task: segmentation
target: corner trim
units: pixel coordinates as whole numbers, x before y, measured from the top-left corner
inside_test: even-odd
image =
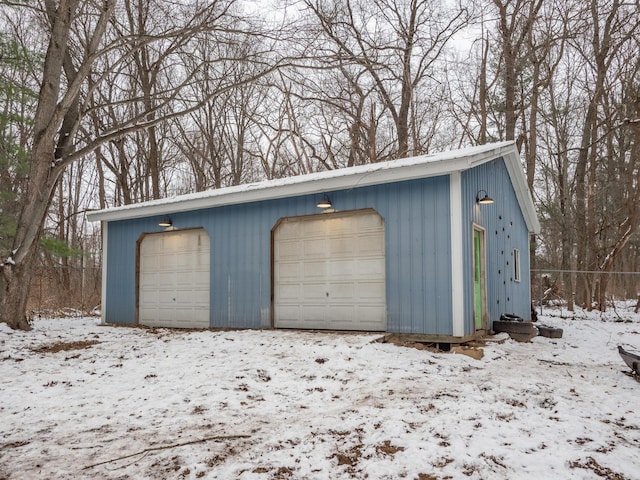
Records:
[[[451,255],[452,287],[451,291],[452,299],[452,334],[456,337],[464,337],[464,286],[463,263],[462,192],[461,172],[452,172],[450,175],[450,207],[451,239]]]
[[[108,252],[108,222],[104,220],[101,222],[102,232],[102,260],[101,283],[102,281],[101,290],[101,323],[102,325],[106,324],[107,312],[107,268]]]

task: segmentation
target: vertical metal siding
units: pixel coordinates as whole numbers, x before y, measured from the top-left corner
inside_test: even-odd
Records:
[[[446,176],[328,192],[335,209],[343,211],[374,207],[384,219],[386,236],[387,318],[388,330],[394,332],[440,334],[452,334],[451,303],[449,180]],[[279,218],[320,213],[316,206],[319,195],[304,196],[172,214],[173,227],[178,228],[204,227],[209,234],[211,241],[211,327],[253,328],[269,326],[271,301],[271,230]],[[136,290],[136,240],[145,232],[155,232],[164,230],[157,225],[159,217],[109,222],[107,301],[107,323],[134,323]]]
[[[352,208],[373,207],[380,213],[385,220],[388,331],[392,332],[440,334],[452,334],[451,313],[451,291],[449,205],[449,184],[448,175],[432,178],[383,185],[358,189],[357,203]],[[333,202],[339,209],[340,203]]]
[[[463,173],[463,202],[467,208],[464,221],[465,235],[464,241],[465,253],[464,260],[465,270],[471,273],[473,263],[472,226],[474,222],[486,229],[487,308],[490,322],[498,319],[502,313],[514,313],[526,319],[530,317],[529,234],[505,165],[503,159],[497,159]],[[473,331],[473,291],[472,276],[465,278],[465,327],[469,333]],[[521,256],[521,282],[516,282],[514,278],[513,248],[519,249]],[[478,190],[486,190],[495,201],[492,205],[479,205],[474,201]]]

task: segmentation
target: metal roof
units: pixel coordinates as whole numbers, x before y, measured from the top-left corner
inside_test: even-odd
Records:
[[[517,148],[514,142],[510,141],[465,148],[439,153],[314,173],[223,188],[89,212],[86,217],[91,221],[111,221],[165,215],[178,212],[275,199],[307,194],[322,193],[334,190],[397,182],[448,174],[466,170],[500,157],[504,159],[515,192],[529,231],[535,233],[540,232],[540,226],[522,168]]]

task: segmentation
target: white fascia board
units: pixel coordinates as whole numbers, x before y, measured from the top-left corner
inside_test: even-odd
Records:
[[[101,224],[102,228],[102,247],[101,290],[101,323],[102,325],[106,324],[107,302],[107,262],[108,258],[107,254],[108,242],[108,222],[102,220]]]
[[[109,221],[165,215],[178,212],[305,195],[323,193],[333,190],[340,190],[437,176],[465,170],[507,154],[511,151],[517,151],[514,142],[502,142],[497,144],[491,144],[446,152],[434,155],[427,155],[392,161],[353,167],[224,188],[97,211],[87,213],[87,219],[91,221]]]
[[[536,212],[534,203],[524,175],[517,150],[513,151],[503,157],[518,201],[524,217],[529,233],[540,234],[541,228]]]

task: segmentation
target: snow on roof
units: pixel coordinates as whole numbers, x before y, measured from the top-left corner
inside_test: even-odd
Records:
[[[439,153],[314,173],[222,188],[90,212],[86,215],[89,221],[110,221],[164,215],[184,211],[215,207],[325,192],[335,190],[403,181],[447,174],[468,169],[500,157],[504,158],[517,196],[530,231],[535,232],[539,231],[539,224],[519,159],[519,155],[515,143],[510,141],[471,147]]]

